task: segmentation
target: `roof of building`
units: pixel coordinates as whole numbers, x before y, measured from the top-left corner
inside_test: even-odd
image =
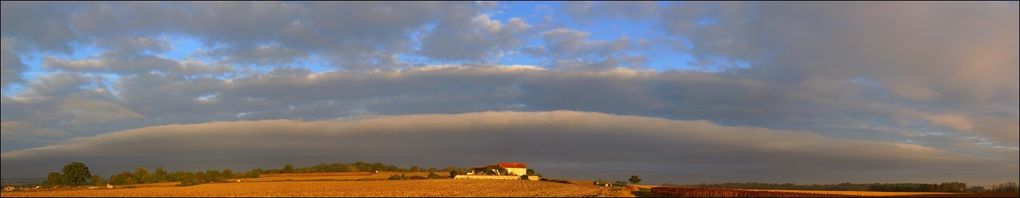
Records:
[[[507,168],[527,168],[527,167],[526,163],[520,162],[500,162],[496,164],[498,167]]]

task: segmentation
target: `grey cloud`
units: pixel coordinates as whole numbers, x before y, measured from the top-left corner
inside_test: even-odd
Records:
[[[278,65],[291,63],[297,60],[309,57],[308,56],[308,52],[276,45],[262,45],[264,46],[237,48],[238,47],[224,48],[218,48],[202,53],[202,56],[225,59],[224,62],[243,64],[266,65]]]
[[[981,106],[1005,98],[1015,101],[1017,95],[1018,51],[1017,10],[1002,2],[965,3],[961,2],[888,2],[878,3],[846,2],[790,3],[770,2],[753,3],[722,2],[698,4],[688,3],[674,5],[661,17],[666,32],[691,41],[678,48],[692,53],[701,59],[722,58],[731,61],[747,61],[752,65],[749,71],[755,77],[790,83],[825,80],[844,81],[863,79],[877,83],[894,96],[922,103],[946,105]],[[698,25],[701,19],[708,19],[716,22]]]
[[[70,11],[68,7],[44,2],[4,2],[0,9],[2,9],[2,15],[0,15],[4,38],[16,38],[25,42],[35,48],[46,51],[69,52],[73,51],[69,42],[79,39],[68,25],[69,16],[62,14],[56,14]]]
[[[615,2],[609,1],[601,2],[579,1],[565,2],[562,6],[562,10],[566,13],[570,15],[572,20],[585,23],[610,17],[629,19],[635,20],[642,19],[649,19],[659,15],[660,7],[658,2],[651,1],[631,2]]]
[[[144,37],[122,37],[124,38],[101,39],[94,40],[95,45],[99,47],[106,48],[110,51],[113,51],[127,54],[128,52],[133,54],[146,52],[153,53],[159,53],[171,50],[171,45],[168,41],[164,39]]]
[[[165,35],[184,35],[201,39],[206,46],[226,46],[235,58],[247,58],[246,53],[259,51],[262,44],[273,44],[302,53],[321,53],[335,64],[349,70],[360,70],[397,65],[395,54],[410,52],[410,34],[428,23],[443,19],[454,19],[443,15],[462,16],[477,12],[478,6],[461,2],[240,2],[195,2],[191,3],[147,2],[110,2],[85,4],[73,3],[51,5],[20,2],[9,2],[4,5],[4,36],[24,40],[49,49],[70,52],[69,43],[118,38],[151,37]],[[511,32],[477,36],[507,37]],[[278,61],[274,59],[255,59],[250,62]],[[508,29],[518,28],[519,23],[511,22]]]
[[[27,84],[25,90],[18,95],[2,98],[2,112],[3,122],[14,125],[4,126],[3,141],[3,149],[30,147],[49,144],[64,139],[81,136],[88,131],[108,131],[116,129],[123,129],[123,125],[111,126],[107,124],[128,121],[139,118],[139,115],[121,105],[116,96],[104,86],[101,77],[76,73],[55,73],[39,77],[38,81],[33,81]]]
[[[776,84],[809,88],[811,92],[848,95],[825,90],[844,90],[849,86],[876,95],[873,99],[884,101],[870,104],[864,100],[851,100],[876,112],[889,115],[894,125],[907,126],[912,122],[927,122],[926,126],[914,126],[917,133],[932,134],[957,132],[963,136],[976,135],[1013,145],[1018,141],[1015,132],[1004,132],[1016,127],[1015,123],[996,121],[1014,119],[1018,109],[1020,52],[1015,44],[1020,36],[1016,9],[1003,2],[964,3],[960,2],[884,2],[880,3],[840,2],[792,3],[770,2],[673,3],[661,17],[663,30],[677,40],[676,49],[693,54],[697,64],[720,65],[727,72]],[[728,66],[742,61],[748,63],[748,68]],[[901,107],[908,108],[911,112],[896,111]]]
[[[611,42],[603,41],[589,41],[591,33],[565,28],[559,28],[542,33],[542,37],[547,46],[548,52],[563,56],[581,56],[589,54],[593,54],[599,56],[606,56],[611,55],[614,50],[622,50],[628,46],[627,40],[623,39]]]
[[[180,61],[152,54],[167,51],[171,49],[170,45],[165,40],[152,38],[138,37],[140,38],[124,38],[96,40],[97,45],[106,48],[107,50],[95,56],[82,59],[66,59],[49,56],[42,58],[42,66],[47,68],[73,72],[100,73],[111,73],[128,75],[151,72],[163,72],[176,74],[199,75],[217,75],[232,71],[234,67],[229,65],[210,63],[194,60],[184,60]]]
[[[924,116],[910,116],[894,109],[912,109],[913,115],[964,114],[913,107],[894,102],[877,90],[850,83],[792,87],[758,79],[745,78],[738,74],[723,74],[696,72],[657,72],[618,68],[607,70],[547,70],[521,66],[472,65],[468,66],[427,66],[396,71],[335,72],[313,73],[307,70],[278,68],[269,72],[224,79],[208,76],[192,76],[146,73],[124,77],[114,84],[119,91],[114,102],[148,119],[105,123],[100,127],[95,124],[74,125],[79,136],[101,133],[101,129],[121,130],[157,124],[200,123],[215,120],[293,119],[314,120],[357,116],[435,113],[460,113],[494,110],[543,111],[560,109],[661,117],[676,119],[704,119],[731,126],[756,126],[776,129],[813,131],[831,137],[902,142],[911,141],[914,134],[927,133],[925,126],[944,126],[937,122],[916,126],[898,123],[928,122]],[[996,122],[986,125],[988,118],[1005,119],[1015,118],[1016,114],[976,116],[969,131],[959,128],[949,128],[941,136],[961,138],[972,136],[989,138],[993,146],[1015,147],[1015,139],[1003,132],[1012,127],[1010,122]],[[4,121],[52,122],[19,117],[27,110],[53,108],[57,103],[28,104],[10,100],[4,100]],[[922,142],[918,144],[940,148],[937,142]],[[54,112],[38,111],[39,115],[58,114]]]
[[[14,41],[9,40],[8,38],[4,37],[2,40],[2,47],[0,47],[0,88],[6,88],[10,84],[23,81],[21,74],[26,68],[25,64],[21,60],[20,56],[11,49]]]
[[[505,22],[494,20],[483,14],[471,16],[448,15],[430,32],[421,39],[422,45],[422,54],[438,60],[460,60],[479,61],[491,57],[498,58],[500,54],[521,44],[522,34],[527,33],[530,25],[519,18],[512,18]]]
[[[213,75],[226,73],[234,69],[233,67],[224,65],[209,64],[199,61],[177,61],[157,56],[113,51],[109,51],[88,59],[68,60],[52,57],[47,57],[43,58],[43,66],[49,68],[66,71],[79,72],[97,72],[123,74],[134,74],[152,72],[166,72],[180,74]]]
[[[643,56],[621,54],[625,51],[633,47],[629,38],[621,38],[611,41],[590,40],[590,33],[567,28],[557,28],[542,33],[541,36],[545,45],[541,47],[531,47],[524,50],[525,52],[537,57],[545,57],[554,67],[565,69],[599,70],[612,69],[618,67],[624,67],[639,68],[643,66],[644,60]]]
[[[284,161],[305,165],[328,161],[380,160],[390,163],[442,166],[453,164],[461,166],[489,163],[492,153],[501,153],[501,160],[525,160],[548,176],[583,178],[594,176],[619,176],[637,173],[657,182],[726,181],[762,181],[829,182],[833,177],[849,181],[887,181],[902,179],[930,182],[951,179],[974,183],[987,183],[1016,179],[1016,168],[1016,163],[970,158],[919,145],[834,139],[803,132],[721,126],[705,121],[688,121],[582,112],[555,111],[551,112],[491,112],[448,115],[407,115],[345,120],[303,122],[288,120],[221,122],[187,125],[169,125],[141,128],[76,139],[52,146],[3,152],[3,175],[40,175],[69,160],[83,160],[99,173],[108,174],[133,167],[161,165],[184,169],[196,169],[196,162],[223,164],[236,169],[277,166]],[[647,172],[650,166],[674,167],[663,172]],[[692,174],[685,169],[698,166],[699,174]],[[642,164],[638,167],[620,166],[632,163]],[[908,175],[891,177],[890,173]],[[977,165],[990,168],[976,170]]]

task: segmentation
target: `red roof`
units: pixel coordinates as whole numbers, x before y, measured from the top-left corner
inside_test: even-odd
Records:
[[[520,162],[500,162],[497,164],[499,167],[506,168],[527,168],[527,167],[526,163]]]

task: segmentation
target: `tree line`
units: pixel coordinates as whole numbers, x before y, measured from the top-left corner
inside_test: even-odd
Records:
[[[167,182],[181,182],[181,185],[191,185],[243,178],[257,178],[260,174],[283,173],[318,173],[341,172],[356,172],[363,171],[367,172],[382,171],[391,172],[448,171],[452,172],[464,169],[451,166],[441,169],[433,168],[421,168],[417,166],[412,166],[406,169],[377,162],[369,163],[359,161],[352,163],[325,163],[296,169],[292,164],[287,164],[281,169],[264,169],[258,168],[240,172],[236,172],[230,169],[198,171],[178,171],[172,172],[168,171],[161,166],[156,167],[152,172],[143,167],[136,168],[133,172],[125,171],[111,175],[107,180],[98,175],[93,175],[85,164],[81,162],[72,162],[64,166],[60,172],[50,172],[42,185],[46,186],[86,186],[91,185],[100,186],[108,184],[117,185],[128,185]],[[434,172],[428,177],[433,179]]]
[[[667,184],[662,184],[665,186],[689,186],[707,188],[730,188],[753,189],[774,189],[797,190],[825,190],[848,191],[870,191],[893,192],[1017,192],[1017,183],[1013,182],[1007,182],[1002,184],[992,185],[989,189],[982,186],[969,186],[965,183],[959,182],[945,182],[938,184],[912,183],[873,183],[869,184],[863,183],[816,184],[805,185],[801,185],[789,183],[753,183],[732,183],[710,184],[683,185]]]

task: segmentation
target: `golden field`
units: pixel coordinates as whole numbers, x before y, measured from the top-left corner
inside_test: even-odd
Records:
[[[295,181],[219,183],[180,187],[155,187],[112,189],[82,190],[31,191],[25,192],[3,192],[0,196],[7,197],[33,197],[77,196],[100,197],[135,196],[182,196],[197,197],[220,196],[416,196],[516,196],[554,196],[558,197],[567,196],[575,197],[580,196],[621,196],[630,194],[618,190],[590,185],[568,184],[539,181],[515,180],[470,180],[434,179],[430,180],[357,181]]]

